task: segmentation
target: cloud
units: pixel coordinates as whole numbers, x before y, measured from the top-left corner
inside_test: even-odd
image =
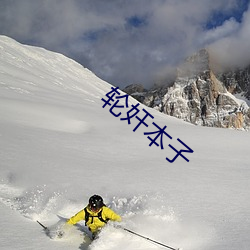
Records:
[[[233,17],[228,20],[224,21],[224,23],[220,26],[216,26],[218,27],[208,30],[204,31],[204,32],[200,39],[200,43],[203,44],[210,44],[214,42],[218,41],[226,37],[230,36],[238,31],[240,27],[240,25]]]
[[[122,87],[131,83],[142,83],[147,86],[164,79],[169,71],[184,58],[201,48],[212,44],[214,51],[220,52],[223,46],[231,48],[239,44],[244,44],[243,48],[248,48],[244,39],[249,39],[248,13],[246,11],[242,22],[233,17],[234,12],[240,8],[239,1],[235,0],[199,0],[182,0],[178,1],[172,0],[127,0],[104,0],[51,0],[37,1],[29,0],[15,1],[1,0],[0,5],[0,33],[14,38],[21,42],[41,46],[51,50],[60,52],[78,61],[102,78],[115,85]],[[219,15],[226,19],[219,24],[217,19]],[[208,29],[208,24],[213,23],[213,29]],[[235,38],[233,34],[238,34]]]
[[[237,24],[238,27],[234,29],[229,33],[220,39],[215,40],[214,42],[210,44],[210,50],[213,54],[218,64],[222,64],[226,67],[244,67],[250,64],[250,58],[249,54],[250,48],[250,9],[243,14],[242,22]],[[220,29],[227,29],[226,26],[228,24],[224,24]]]

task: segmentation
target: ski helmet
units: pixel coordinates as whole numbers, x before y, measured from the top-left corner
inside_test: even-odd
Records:
[[[91,196],[89,200],[89,204],[90,208],[94,210],[98,210],[103,207],[104,204],[103,201],[102,197],[98,195],[95,195]]]

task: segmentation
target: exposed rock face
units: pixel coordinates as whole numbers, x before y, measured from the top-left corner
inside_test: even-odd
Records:
[[[250,66],[249,66],[244,69],[240,69],[232,70],[225,72],[221,74],[218,74],[218,79],[223,82],[230,93],[235,94],[240,93],[249,100],[250,100]]]
[[[145,91],[144,87],[142,86],[144,85],[138,84],[133,84],[129,85],[123,90],[130,95],[136,93],[140,93]]]
[[[145,98],[144,97],[144,93],[148,90],[144,89],[143,85],[139,84],[132,84],[130,85],[129,85],[123,89],[123,91],[132,96],[140,102],[143,103],[143,102]]]
[[[207,50],[201,50],[196,54],[188,58],[177,71],[177,77],[171,87],[167,87],[155,88],[147,91],[142,88],[138,91],[129,93],[139,101],[164,113],[198,125],[229,128],[246,129],[250,127],[250,110],[246,102],[237,98],[232,94],[242,92],[247,97],[249,94],[249,78],[250,66],[247,71],[230,72],[221,74],[219,79],[213,72],[210,67],[209,54]]]

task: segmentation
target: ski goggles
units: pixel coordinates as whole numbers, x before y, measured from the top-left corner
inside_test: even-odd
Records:
[[[89,207],[91,211],[96,212],[100,210],[101,208],[97,206],[90,205]]]

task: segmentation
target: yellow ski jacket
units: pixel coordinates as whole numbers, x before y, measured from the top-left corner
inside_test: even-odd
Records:
[[[89,216],[88,221],[85,221],[86,224],[92,233],[95,233],[107,223],[103,222],[109,220],[121,222],[121,217],[112,210],[109,208],[105,206],[103,206],[99,211],[95,212],[91,211],[88,207],[85,208],[89,214]],[[83,209],[73,216],[67,221],[67,225],[68,224],[74,225],[75,224],[81,220],[85,220],[85,210]],[[101,217],[103,220],[105,221],[103,221],[98,218],[98,216],[100,213],[101,211]]]

